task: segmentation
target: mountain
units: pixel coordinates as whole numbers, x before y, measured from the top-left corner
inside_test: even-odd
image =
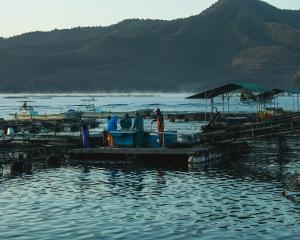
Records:
[[[250,82],[259,84],[266,87],[300,88],[300,11],[281,10],[259,0],[220,0],[202,13],[188,18],[169,21],[155,20],[130,19],[108,27],[83,27],[65,30],[54,30],[50,32],[33,32],[9,38],[0,38],[0,92],[80,92],[103,91],[194,91],[230,82]]]

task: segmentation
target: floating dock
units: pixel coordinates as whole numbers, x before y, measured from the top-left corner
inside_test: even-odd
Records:
[[[173,165],[202,164],[223,159],[227,159],[241,154],[248,150],[248,145],[244,143],[228,143],[214,146],[198,146],[190,148],[129,148],[105,147],[90,149],[74,149],[69,151],[68,155],[70,163],[99,164],[103,165],[126,164],[138,164],[163,165]]]

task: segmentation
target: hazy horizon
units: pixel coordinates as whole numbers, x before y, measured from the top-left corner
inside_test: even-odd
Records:
[[[218,0],[189,0],[188,4],[182,0],[142,0],[123,0],[125,1],[115,0],[108,1],[102,0],[88,0],[84,1],[76,0],[28,0],[24,1],[18,0],[0,0],[1,5],[0,16],[0,21],[7,24],[0,25],[0,37],[7,38],[29,32],[40,31],[50,31],[56,29],[68,29],[76,27],[103,26],[107,26],[115,24],[123,20],[135,18],[144,19],[154,19],[171,20],[179,18],[183,18],[199,14]],[[266,0],[265,2],[282,9],[300,9],[300,1],[290,0]]]

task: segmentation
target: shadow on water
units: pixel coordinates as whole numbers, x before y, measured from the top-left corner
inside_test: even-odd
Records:
[[[273,183],[279,185],[284,189],[289,183],[293,179],[297,176],[299,176],[299,170],[300,164],[299,160],[300,148],[300,136],[289,136],[285,137],[280,137],[267,140],[269,141],[261,140],[257,140],[250,143],[251,151],[239,158],[233,161],[227,161],[210,168],[206,168],[206,172],[211,178],[220,175],[220,174],[229,178],[237,179],[241,181],[246,180],[258,181],[264,183]]]
[[[85,171],[86,166],[67,166],[78,170],[78,185],[85,200],[86,198],[85,193],[95,186],[95,185],[101,189],[100,192],[104,193],[105,196],[138,199],[143,198],[148,195],[153,196],[165,195],[165,189],[168,188],[168,181],[175,175],[188,175],[190,170],[186,167],[182,167],[166,166],[162,167],[132,166],[129,165],[120,167],[118,166],[103,167],[99,166],[89,166],[89,172]]]
[[[142,166],[137,164],[120,164],[115,166],[98,164],[93,164],[90,166],[108,169],[133,169],[137,170],[142,169],[148,170],[155,169],[160,169],[168,171],[180,171],[185,172],[192,171],[201,171],[209,173],[207,174],[219,173],[223,173],[231,177],[243,179],[244,178],[252,178],[256,180],[267,181],[285,181],[297,174],[298,166],[297,168],[298,157],[300,150],[299,144],[300,142],[300,136],[289,136],[287,137],[280,137],[267,140],[257,140],[249,143],[251,149],[249,153],[246,153],[233,159],[209,162],[208,164],[193,164],[169,165],[164,163],[164,165],[156,164],[147,164]],[[81,163],[83,172],[89,172],[90,165],[85,163]],[[158,161],[152,161],[156,163]]]
[[[32,166],[30,168],[25,168],[24,170],[24,167],[19,165],[19,164],[14,165],[10,165],[4,164],[1,169],[0,176],[0,184],[5,181],[7,181],[18,178],[21,178],[25,176],[31,176],[33,175]],[[28,165],[26,166],[28,167]]]
[[[38,172],[42,172],[46,169],[55,169],[60,168],[65,165],[64,164],[64,160],[61,158],[55,158],[57,159],[50,158],[52,159],[47,159],[43,160],[35,161],[34,162],[29,159],[23,160],[14,161],[11,163],[6,163],[1,162],[0,167],[0,179],[3,181],[21,177],[34,175],[34,174]]]
[[[287,137],[282,137],[265,141],[254,141],[250,143],[252,149],[249,153],[235,159],[212,163],[208,165],[202,165],[170,166],[166,165],[162,166],[144,166],[134,165],[112,166],[92,166],[85,164],[78,166],[82,174],[88,174],[96,170],[105,170],[107,175],[106,179],[103,183],[112,188],[131,189],[130,193],[144,190],[144,172],[152,172],[156,177],[158,194],[166,183],[166,174],[174,172],[196,174],[200,172],[211,178],[222,176],[229,179],[236,179],[240,181],[247,180],[259,181],[267,183],[274,182],[281,185],[283,189],[293,177],[298,174],[299,164],[298,157],[300,153],[300,149],[299,144],[300,140],[300,136],[289,136]],[[48,161],[36,162],[28,167],[26,171],[14,171],[1,170],[2,174],[2,180],[6,178],[14,177],[22,176],[22,174],[31,174],[48,169],[64,167],[73,167],[69,165],[65,165],[63,159],[49,159]],[[6,166],[2,165],[2,168]],[[10,177],[4,177],[9,175]]]

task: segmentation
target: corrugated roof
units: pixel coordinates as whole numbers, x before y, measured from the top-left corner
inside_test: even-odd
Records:
[[[272,89],[271,91],[267,91],[259,94],[255,97],[257,97],[257,100],[262,100],[271,99],[275,96],[286,91],[282,90],[283,89]]]
[[[283,91],[287,93],[294,94],[300,94],[300,90],[298,89],[284,89]]]
[[[232,92],[238,90],[243,89],[253,91],[259,93],[268,92],[273,91],[256,85],[255,84],[245,83],[230,83],[232,84],[227,84],[210,90],[193,95],[187,98],[190,99],[209,99],[214,98],[221,95]]]

